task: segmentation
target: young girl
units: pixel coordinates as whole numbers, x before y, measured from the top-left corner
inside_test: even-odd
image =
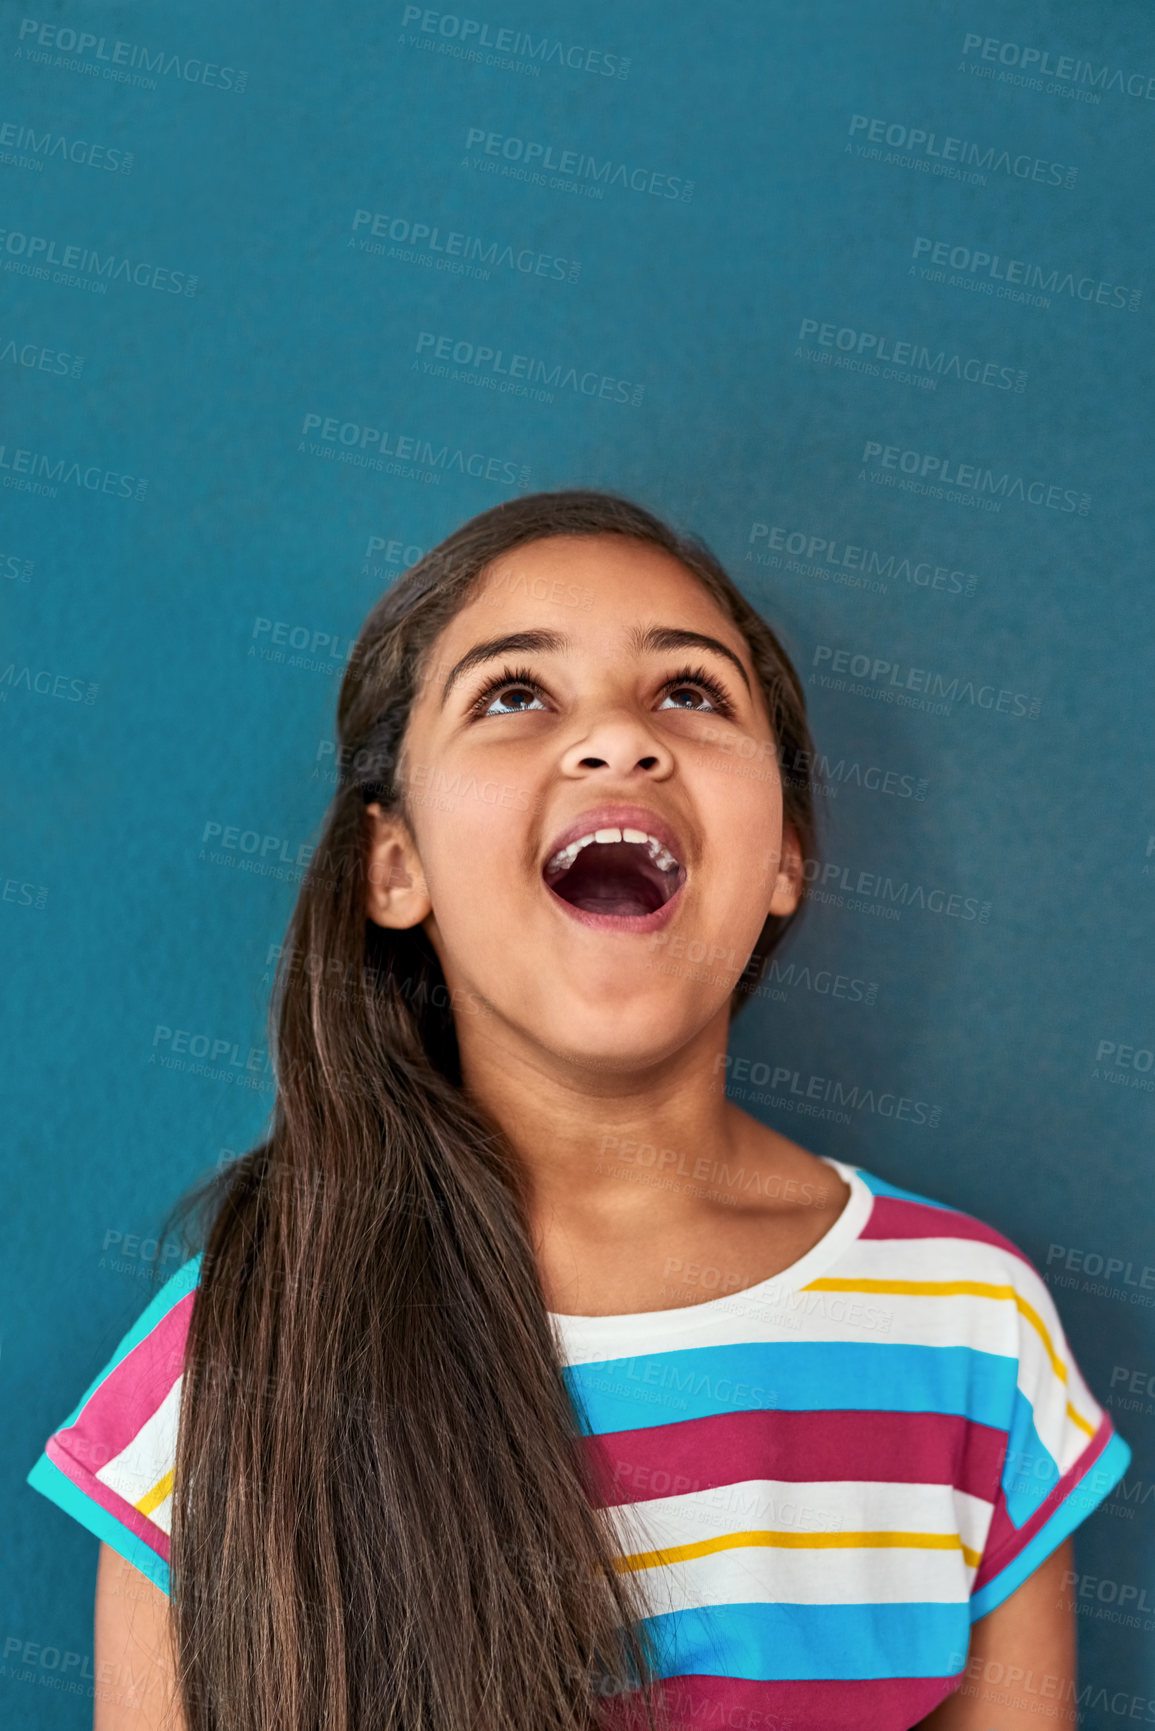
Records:
[[[780,643],[706,549],[619,497],[579,490],[521,498],[477,516],[413,566],[368,616],[339,694],[340,782],[291,922],[276,993],[278,1091],[270,1136],[206,1192],[203,1249],[166,1283],[47,1446],[29,1480],[102,1539],[96,1610],[97,1727],[183,1726],[188,1731],[518,1731],[613,1726],[1018,1730],[1074,1697],[1069,1534],[1121,1477],[1130,1455],[1076,1369],[1045,1283],[1018,1249],[980,1221],[801,1147],[726,1100],[727,1031],[799,907],[815,845],[803,693]],[[997,1666],[1026,1682],[1018,1706],[988,1686]]]

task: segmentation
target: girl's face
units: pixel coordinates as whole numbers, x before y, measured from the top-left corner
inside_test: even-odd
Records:
[[[781,785],[766,708],[744,637],[690,572],[662,550],[615,535],[539,539],[501,556],[478,578],[470,598],[434,643],[408,724],[400,773],[412,828],[370,806],[375,822],[367,912],[386,927],[423,923],[442,965],[460,1031],[481,1011],[490,1038],[502,1022],[508,1034],[567,1061],[624,1071],[668,1057],[723,1011],[768,913],[787,914],[796,906],[802,867],[792,833],[783,838]]]

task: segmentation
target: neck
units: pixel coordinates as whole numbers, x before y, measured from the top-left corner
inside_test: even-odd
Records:
[[[717,1167],[739,1156],[751,1120],[726,1100],[724,1086],[729,1007],[725,1004],[717,1017],[676,1050],[641,1067],[571,1062],[530,1044],[491,1018],[459,1035],[463,1084],[509,1139],[526,1172],[531,1213],[539,1218],[621,1221],[633,1214],[670,1217],[693,1212],[695,1164],[699,1184]],[[659,1181],[665,1172],[678,1183],[640,1185],[622,1182],[624,1164]]]

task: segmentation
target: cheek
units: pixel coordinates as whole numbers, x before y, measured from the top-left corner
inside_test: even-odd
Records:
[[[724,856],[720,869],[720,900],[718,910],[727,943],[753,943],[766,917],[780,867],[782,831],[779,810],[775,802],[751,802],[741,814],[741,824],[733,833],[741,838]]]
[[[720,858],[724,878],[746,886],[753,896],[762,884],[772,882],[777,871],[783,831],[783,810],[781,785],[774,767],[765,768],[756,761],[748,765],[735,766],[733,773],[719,779],[712,792],[708,832],[713,838],[724,838]]]
[[[510,902],[523,874],[518,863],[518,839],[513,815],[500,804],[500,787],[481,782],[473,792],[441,800],[443,808],[431,813],[422,853],[434,914],[447,937],[454,931],[476,933],[479,925],[504,932],[501,919],[502,908]]]

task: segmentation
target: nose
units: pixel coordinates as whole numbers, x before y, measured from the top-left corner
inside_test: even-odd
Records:
[[[650,779],[662,779],[673,771],[674,759],[670,748],[647,727],[643,719],[624,710],[601,713],[586,729],[582,737],[565,749],[561,766],[564,774],[580,778],[592,772],[606,771],[615,776],[626,777],[636,770],[644,771]]]

